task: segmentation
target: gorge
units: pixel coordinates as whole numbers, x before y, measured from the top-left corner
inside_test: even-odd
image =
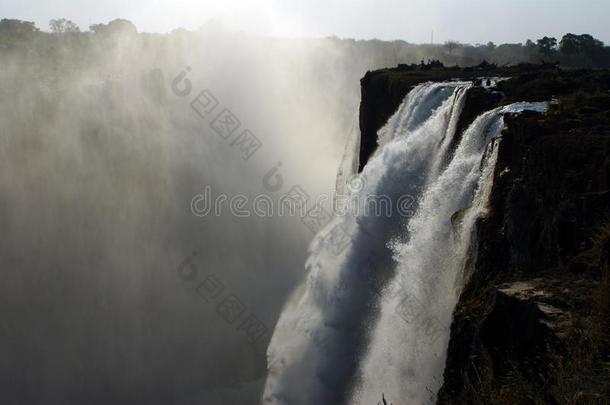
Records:
[[[608,227],[609,191],[608,133],[610,73],[606,71],[561,71],[554,66],[521,65],[509,68],[483,65],[468,69],[403,66],[368,73],[362,80],[360,115],[359,184],[365,185],[350,193],[386,195],[395,203],[402,194],[415,196],[413,217],[338,217],[313,240],[307,265],[309,276],[281,315],[268,351],[269,374],[263,399],[265,403],[374,403],[383,397],[394,403],[552,403],[579,399],[600,400],[607,394],[608,314]],[[345,250],[332,253],[333,234],[344,233],[349,241]],[[582,387],[590,371],[607,384]],[[566,371],[578,360],[586,369]],[[588,355],[574,359],[586,346]]]

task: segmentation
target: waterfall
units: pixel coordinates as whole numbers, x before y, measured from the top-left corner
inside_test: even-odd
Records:
[[[544,110],[545,104],[519,103],[489,111],[478,117],[465,132],[449,165],[424,191],[417,211],[408,224],[409,241],[393,245],[397,267],[396,275],[386,290],[389,299],[382,307],[369,344],[369,348],[361,363],[359,385],[355,391],[353,403],[376,403],[381,392],[396,404],[411,404],[434,403],[435,394],[441,384],[452,314],[462,286],[461,270],[464,268],[475,220],[484,214],[492,184],[497,151],[496,138],[501,134],[504,113],[522,111],[523,109]],[[459,217],[457,225],[451,219]]]
[[[496,154],[494,139],[501,133],[504,113],[532,109],[544,109],[544,104],[515,104],[493,110],[482,115],[465,131],[454,153],[448,150],[455,133],[469,83],[449,82],[418,85],[406,96],[396,112],[379,132],[379,147],[350,188],[350,192],[344,207],[335,209],[336,218],[313,239],[306,267],[308,274],[303,284],[293,295],[284,309],[276,327],[268,351],[268,376],[262,402],[272,404],[322,404],[347,403],[376,404],[383,394],[396,405],[422,403],[435,394],[440,384],[452,312],[462,285],[461,271],[464,266],[476,218],[484,214],[491,187]]]

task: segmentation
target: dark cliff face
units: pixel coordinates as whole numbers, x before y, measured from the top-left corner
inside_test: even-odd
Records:
[[[463,292],[454,314],[443,388],[439,394],[439,403],[582,403],[575,397],[594,403],[608,394],[610,370],[604,365],[608,354],[608,296],[610,292],[608,281],[608,262],[610,198],[610,127],[578,128],[564,129],[558,116],[526,113],[508,117],[500,145],[489,215],[478,224],[478,245],[475,270]]]
[[[381,72],[368,72],[361,81],[361,102],[360,107],[359,122],[362,135],[361,137],[359,161],[359,171],[361,171],[369,158],[376,148],[377,144],[377,140],[376,133],[387,121],[390,117],[398,108],[404,97],[411,90],[413,86],[420,82],[417,78],[411,78],[400,75],[395,76]]]
[[[562,71],[545,67],[528,66],[488,72],[489,76],[512,76],[498,86],[501,98],[477,87],[469,91],[458,131],[463,130],[483,111],[512,101],[547,101],[557,97],[559,102],[546,114],[528,113],[506,116],[506,126],[500,142],[489,214],[477,223],[477,248],[470,259],[475,265],[454,312],[443,386],[438,395],[438,404],[538,403],[604,403],[610,396],[610,285],[608,273],[610,242],[610,71]],[[445,80],[449,77],[469,78],[485,72],[457,72],[453,69],[439,70],[436,77],[393,69],[370,73],[362,80],[361,131],[361,167],[376,145],[376,131],[394,111],[412,86],[420,81]]]
[[[414,86],[430,81],[461,80],[476,80],[482,76],[497,77],[507,77],[515,75],[537,78],[541,75],[551,75],[556,69],[552,66],[543,66],[526,64],[505,68],[498,68],[492,65],[484,64],[479,66],[467,68],[454,68],[432,67],[419,68],[409,67],[400,67],[368,72],[361,80],[360,128],[361,132],[361,139],[359,161],[360,172],[377,147],[377,132],[397,109],[404,98]],[[464,110],[458,125],[458,134],[465,129],[479,114],[500,104],[501,98],[496,94],[486,91],[480,87],[475,87],[468,92]],[[502,90],[515,98],[519,97],[518,91],[522,86],[508,87],[505,83]],[[539,101],[547,101],[552,93],[536,89],[530,93],[536,93]]]

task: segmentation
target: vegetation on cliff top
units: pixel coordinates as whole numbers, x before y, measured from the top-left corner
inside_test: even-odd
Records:
[[[567,67],[580,67],[595,68],[610,67],[610,47],[588,34],[577,34],[568,33],[559,40],[546,36],[535,41],[528,40],[524,43],[495,44],[491,42],[483,44],[465,44],[454,41],[447,41],[441,44],[415,44],[400,40],[393,41],[342,39],[335,37],[324,38],[319,40],[350,51],[355,58],[364,51],[374,50],[378,58],[385,66],[413,63],[418,64],[436,60],[446,65],[474,66],[486,61],[500,66],[513,65],[520,63],[533,63],[552,62]],[[107,23],[92,24],[88,30],[83,30],[75,23],[63,17],[49,21],[49,32],[43,31],[32,22],[13,19],[0,19],[0,53],[18,53],[27,51],[28,55],[37,54],[48,56],[60,44],[81,51],[99,41],[104,41],[121,36],[148,42],[168,37],[180,40],[203,33],[215,35],[226,33],[220,25],[210,22],[194,32],[178,28],[167,34],[138,33],[136,26],[128,20],[116,19]]]

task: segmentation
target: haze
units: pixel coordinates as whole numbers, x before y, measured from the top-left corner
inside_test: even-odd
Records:
[[[610,29],[606,22],[610,9],[610,3],[602,0],[546,0],[540,1],[510,0],[485,1],[397,0],[366,1],[328,0],[287,1],[273,0],[250,0],[202,1],[138,0],[130,1],[112,0],[101,2],[90,0],[60,0],[52,2],[37,0],[25,0],[0,4],[0,16],[32,21],[46,30],[50,19],[63,17],[74,21],[84,29],[94,23],[105,22],[117,18],[124,18],[134,22],[142,32],[168,32],[178,27],[194,29],[211,20],[216,20],[233,29],[275,36],[305,36],[309,37],[332,36],[366,39],[375,38],[387,40],[399,39],[416,43],[429,43],[434,30],[434,42],[439,43],[450,40],[472,43],[492,41],[499,43],[525,42],[528,38],[534,39],[547,35],[558,37],[567,32],[586,32],[606,42],[610,42]]]

